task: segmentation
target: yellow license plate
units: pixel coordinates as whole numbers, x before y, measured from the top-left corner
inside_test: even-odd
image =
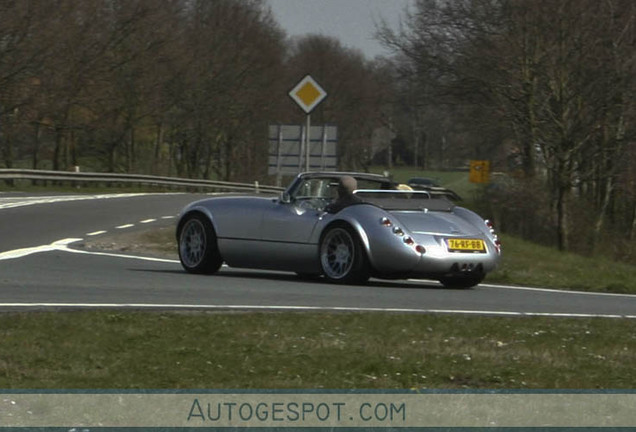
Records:
[[[483,240],[479,239],[447,239],[448,250],[452,252],[454,251],[459,252],[485,252],[486,250],[485,245]]]

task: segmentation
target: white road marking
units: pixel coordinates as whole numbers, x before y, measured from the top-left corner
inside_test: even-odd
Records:
[[[65,247],[57,249],[58,250],[64,251],[72,253],[93,255],[129,259],[133,259],[145,261],[160,262],[176,264],[180,264],[180,261],[171,259],[148,257],[115,253],[105,252],[89,251],[85,250],[75,249]]]
[[[60,250],[65,250],[71,252],[84,252],[71,249],[66,247],[67,244],[83,240],[79,238],[68,239],[60,240],[48,245],[17,249],[3,252],[0,252],[0,261],[10,259],[21,258],[36,253]],[[27,204],[21,203],[23,205],[27,205],[46,202],[59,202],[55,199],[60,198],[60,201],[66,201],[86,199],[93,199],[149,195],[153,194],[125,194],[97,195],[90,198],[83,196],[49,197],[23,197],[19,199],[32,199],[33,201]],[[174,260],[166,260],[128,255],[124,255],[93,252],[86,252],[97,255],[117,256],[124,258],[146,259],[151,261],[170,262],[179,262]],[[84,235],[94,237],[109,232],[104,230],[99,230]],[[133,227],[136,224],[123,224],[114,228],[121,230]],[[156,222],[157,219],[152,218],[140,221],[140,223],[145,224]],[[176,216],[163,216],[162,219],[172,219]],[[4,208],[2,202],[0,201],[0,209]],[[5,201],[5,197],[0,199]],[[52,201],[47,200],[52,198]],[[8,200],[12,198],[6,198]]]
[[[77,238],[70,238],[68,239],[63,239],[55,242],[49,245],[18,249],[4,252],[0,253],[0,260],[5,260],[19,258],[30,255],[36,253],[53,251],[58,250],[69,250],[67,245],[74,242],[82,240]]]
[[[511,285],[479,283],[479,286],[489,288],[509,290],[520,290],[540,292],[574,295],[601,296],[622,297],[636,297],[636,295],[632,294],[610,293],[604,292],[584,291],[552,289],[551,288],[529,287]],[[427,283],[435,283],[435,280],[427,279],[409,279],[409,281]]]
[[[622,319],[636,319],[636,315],[602,314],[585,314],[551,313],[492,311],[440,309],[394,308],[359,307],[340,307],[292,305],[281,306],[253,305],[246,304],[242,305],[168,304],[136,303],[0,303],[0,307],[15,308],[49,307],[66,308],[101,308],[168,309],[228,310],[258,310],[281,311],[309,311],[332,312],[366,312],[399,313],[446,314],[483,315],[513,317],[544,317],[567,318],[599,318]]]
[[[581,291],[570,291],[546,288],[530,287],[517,286],[509,285],[498,285],[481,283],[480,286],[491,288],[511,290],[521,290],[543,292],[549,293],[572,294],[594,296],[629,297],[634,297],[634,294],[629,294],[611,293],[603,292]]]
[[[15,197],[4,197],[0,198],[0,210],[4,209],[20,207],[39,204],[49,204],[53,203],[74,201],[102,199],[123,198],[156,195],[165,195],[158,193],[121,193],[119,194],[96,194],[74,195],[52,196]]]
[[[179,260],[166,259],[122,254],[103,252],[89,251],[69,248],[68,245],[83,240],[82,238],[70,238],[59,240],[49,245],[47,245],[13,250],[0,253],[0,261],[11,259],[20,258],[37,253],[55,251],[62,251],[81,254],[88,254],[92,255],[116,257],[120,258],[141,260],[159,262],[174,263],[178,264]]]

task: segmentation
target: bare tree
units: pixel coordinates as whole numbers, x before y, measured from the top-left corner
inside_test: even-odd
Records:
[[[604,2],[590,1],[459,0],[455,1],[419,0],[400,34],[384,28],[380,34],[386,44],[393,47],[412,62],[416,74],[432,83],[436,100],[448,104],[477,106],[488,115],[479,117],[485,127],[491,128],[501,121],[499,142],[515,142],[524,177],[530,181],[536,176],[543,180],[550,195],[555,224],[557,246],[562,249],[569,248],[570,226],[574,217],[569,211],[573,193],[590,195],[596,213],[598,230],[603,222],[603,216],[610,207],[620,157],[630,133],[626,115],[631,109],[631,100],[624,97],[633,93],[633,43],[634,7],[631,2],[609,0]]]
[[[246,160],[250,169],[255,169],[250,156],[256,147],[254,130],[266,130],[261,119],[269,112],[268,106],[275,98],[276,91],[283,92],[276,79],[281,73],[283,53],[282,35],[261,3],[254,1],[223,0],[214,2],[196,1],[191,2],[184,18],[184,30],[181,48],[187,65],[182,76],[178,77],[173,84],[178,127],[172,126],[172,135],[176,141],[176,147],[178,171],[194,177],[209,177],[214,173],[222,178],[227,179],[246,174],[241,169]]]
[[[47,44],[40,44],[37,37],[40,21],[49,9],[45,6],[41,8],[34,2],[28,1],[22,2],[0,1],[0,154],[6,167],[13,167],[15,155],[14,142],[19,138],[15,135],[20,132],[20,124],[32,117],[32,109],[30,105],[34,97],[38,71],[46,54]]]

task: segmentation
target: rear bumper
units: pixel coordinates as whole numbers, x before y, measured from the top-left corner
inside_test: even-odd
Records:
[[[376,259],[371,261],[377,277],[394,278],[438,278],[452,276],[461,276],[484,275],[496,269],[500,260],[500,255],[493,244],[487,241],[487,253],[449,252],[445,246],[437,242],[424,245],[426,251],[422,255],[413,248],[401,248],[386,259]]]

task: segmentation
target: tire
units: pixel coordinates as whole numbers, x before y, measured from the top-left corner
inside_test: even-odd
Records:
[[[368,280],[370,275],[368,262],[366,254],[358,237],[352,229],[345,225],[337,225],[330,228],[322,235],[319,250],[319,255],[322,272],[324,276],[329,282],[341,284],[363,284]]]
[[[218,248],[216,234],[212,225],[208,218],[199,213],[195,213],[186,217],[181,226],[178,237],[178,249],[180,261],[184,269],[190,273],[199,274],[213,274],[217,272],[222,265],[223,261]]]
[[[473,287],[477,285],[483,281],[484,277],[483,274],[479,276],[462,276],[444,277],[439,280],[446,288],[455,289],[468,289]]]

